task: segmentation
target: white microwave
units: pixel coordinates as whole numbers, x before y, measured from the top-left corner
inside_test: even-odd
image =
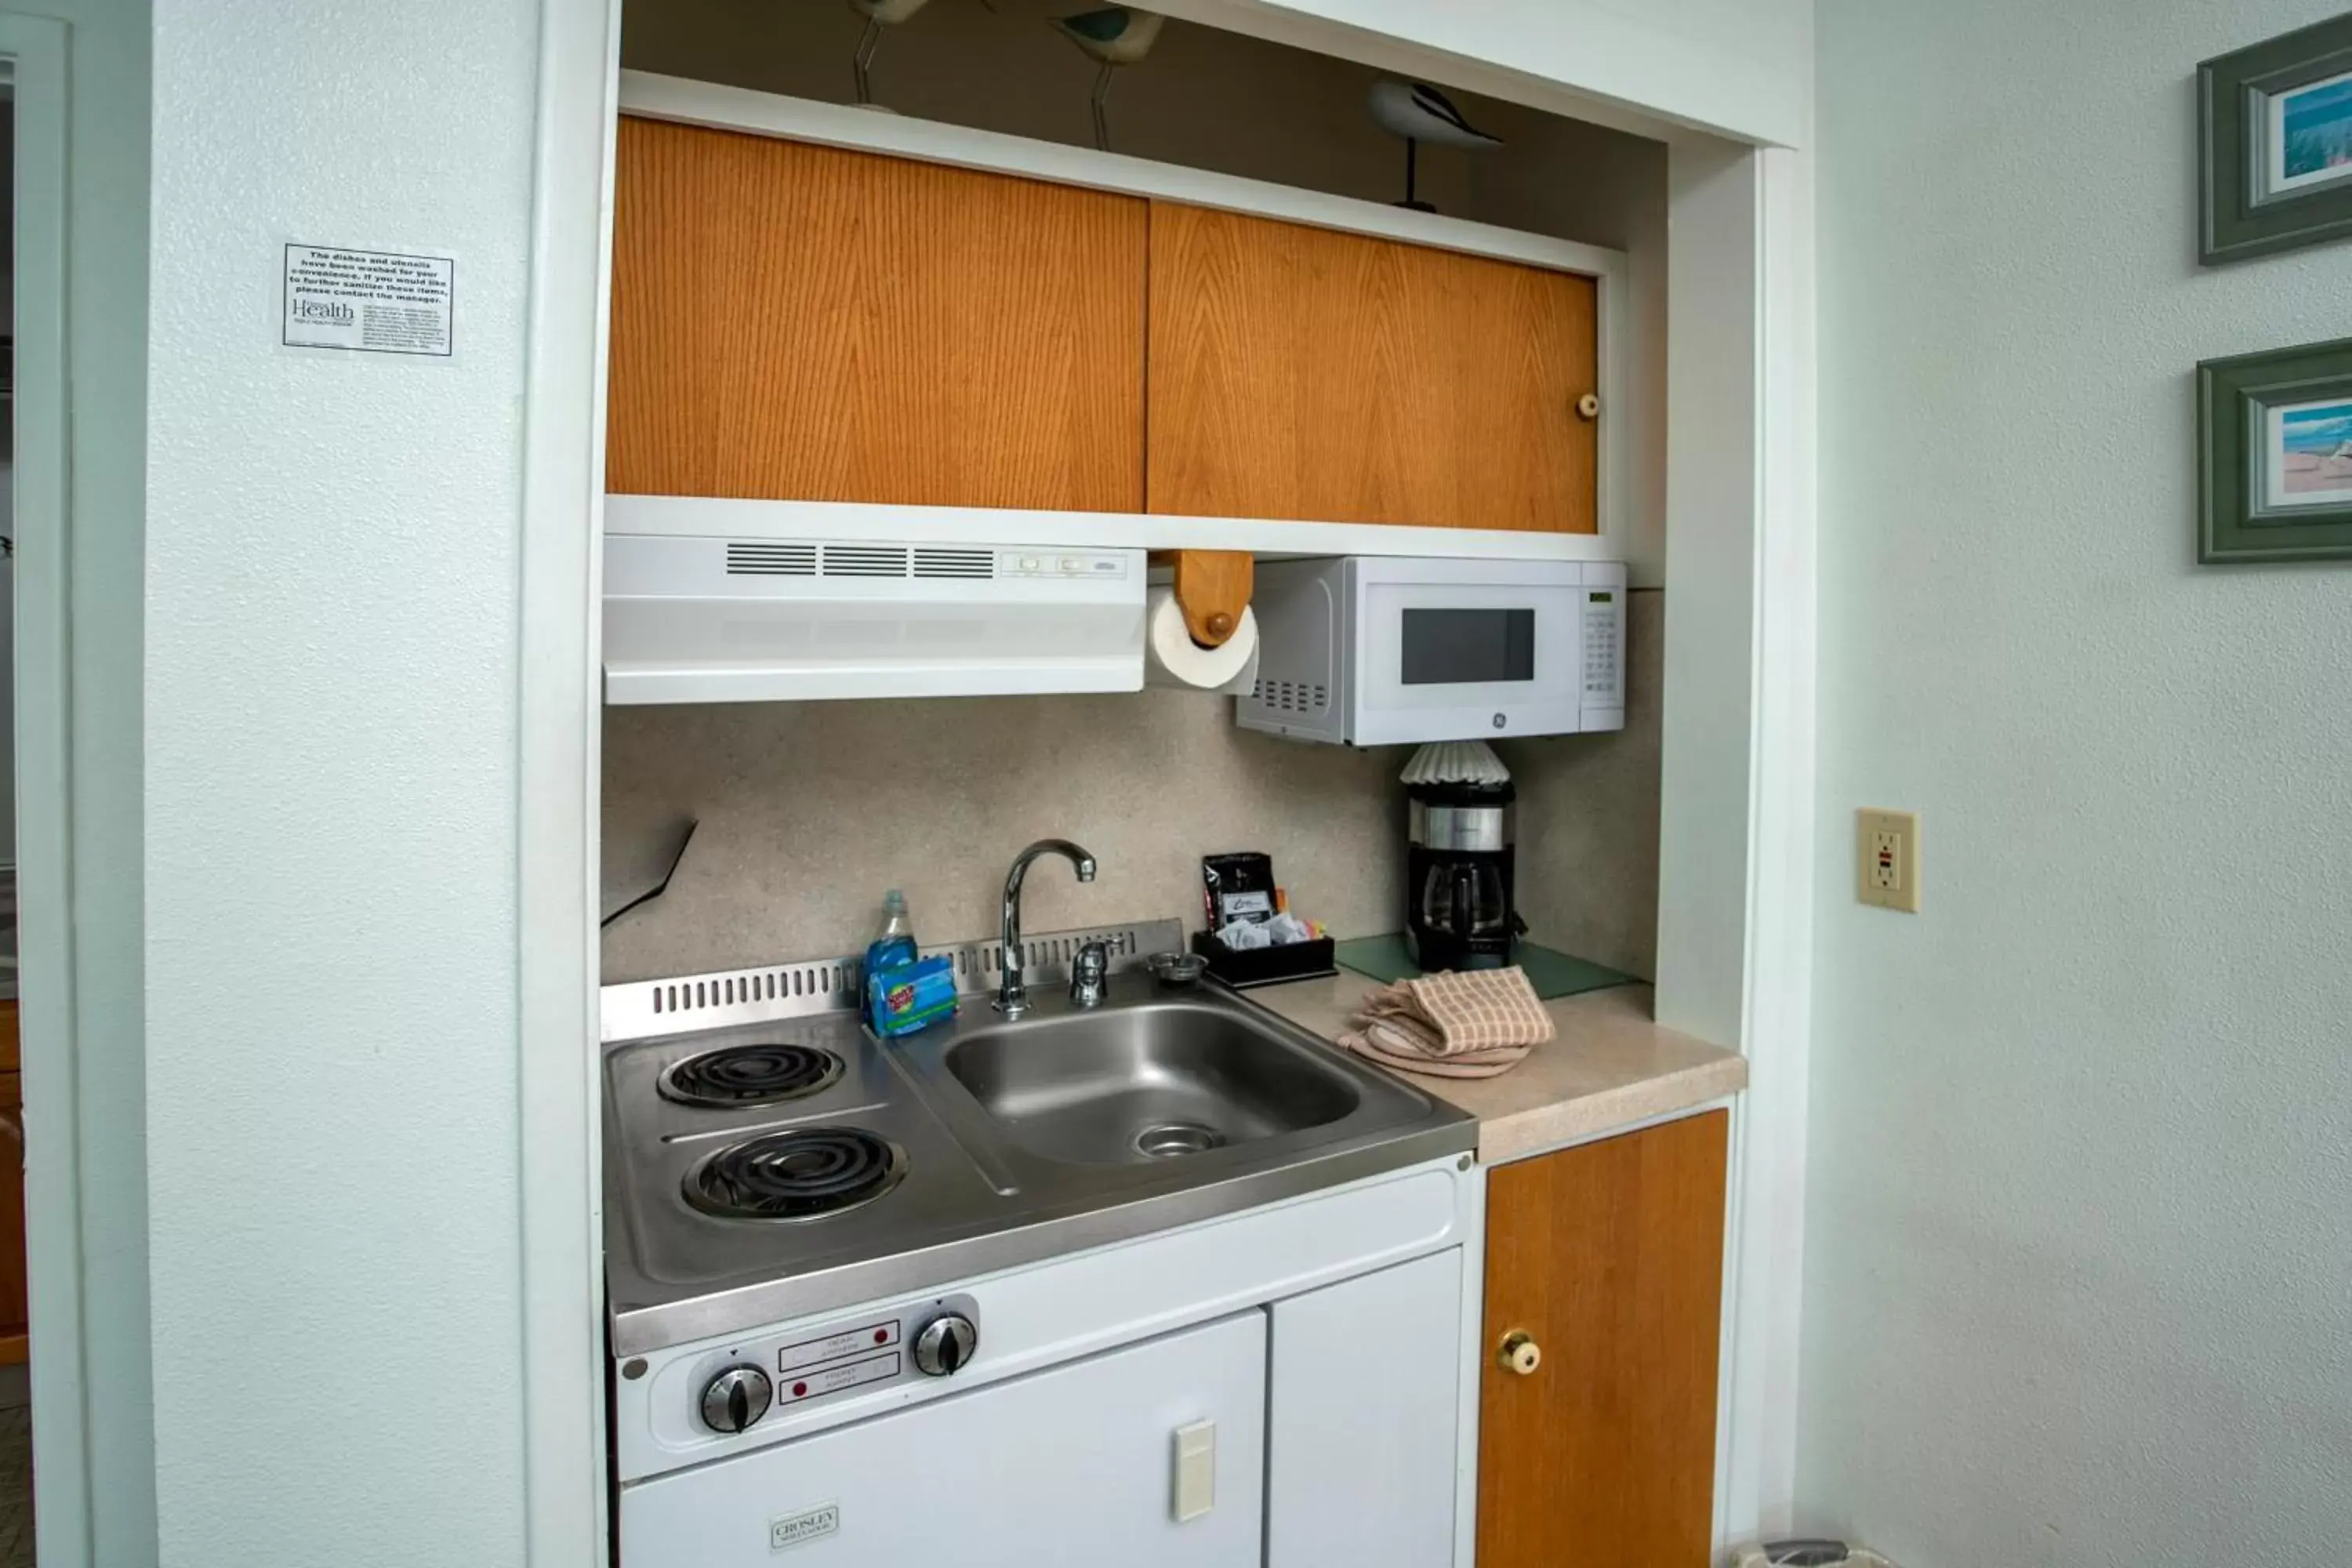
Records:
[[[1240,726],[1274,734],[1364,746],[1619,730],[1623,726],[1626,568],[1621,563],[1372,557],[1340,557],[1259,563],[1252,604],[1261,644],[1254,690],[1236,699]]]

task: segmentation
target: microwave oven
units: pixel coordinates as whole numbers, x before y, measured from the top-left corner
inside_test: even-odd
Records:
[[[1251,693],[1235,698],[1242,728],[1281,735],[1363,746],[1570,733],[1622,729],[1626,570],[1622,563],[1339,556],[1259,563],[1252,605],[1261,643],[1258,673]]]

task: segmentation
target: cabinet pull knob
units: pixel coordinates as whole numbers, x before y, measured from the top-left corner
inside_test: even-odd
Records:
[[[1503,1337],[1496,1352],[1496,1363],[1504,1370],[1521,1376],[1532,1374],[1540,1366],[1541,1352],[1532,1335],[1522,1330],[1512,1330]]]
[[[1589,422],[1597,419],[1601,410],[1601,400],[1596,394],[1588,392],[1576,399],[1575,410],[1580,418]]]

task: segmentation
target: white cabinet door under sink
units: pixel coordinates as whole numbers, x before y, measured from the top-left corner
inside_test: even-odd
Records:
[[[621,1568],[1028,1568],[1054,1563],[1122,1568],[1255,1568],[1261,1563],[1265,1415],[1265,1313],[1255,1311],[626,1489],[620,1510]],[[1213,1422],[1213,1496],[1206,1510],[1179,1522],[1177,1432]],[[1186,1489],[1198,1508],[1200,1460]]]
[[[1454,1561],[1461,1364],[1461,1250],[1450,1249],[1282,1301],[1273,1307],[1266,1568],[1441,1568]]]

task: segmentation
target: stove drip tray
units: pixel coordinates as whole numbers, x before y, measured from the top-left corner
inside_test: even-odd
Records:
[[[657,1088],[662,1097],[678,1104],[707,1109],[740,1109],[804,1098],[832,1086],[845,1072],[843,1058],[829,1050],[799,1044],[747,1044],[709,1050],[678,1060],[660,1074]]]
[[[684,1180],[684,1197],[696,1209],[717,1217],[768,1221],[801,1221],[828,1216],[851,1210],[887,1193],[906,1175],[907,1157],[896,1144],[863,1129],[845,1126],[817,1126],[773,1132],[724,1147],[696,1163]]]

